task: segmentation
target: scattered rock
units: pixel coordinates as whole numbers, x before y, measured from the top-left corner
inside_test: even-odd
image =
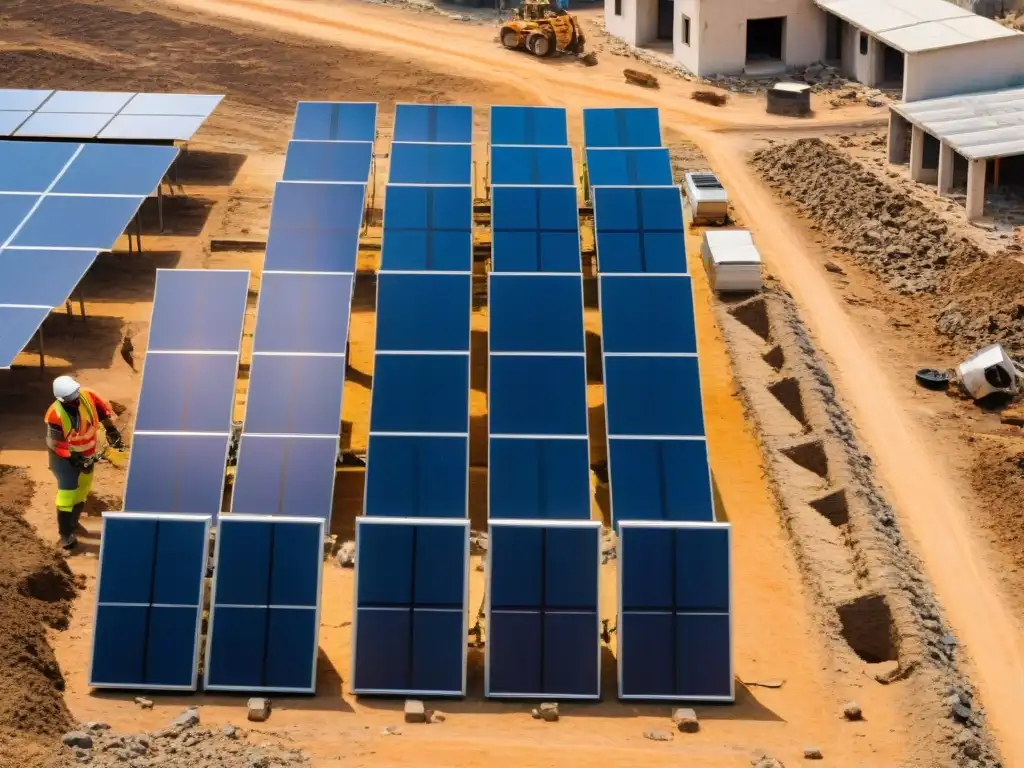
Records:
[[[152,709],[154,705],[152,701],[144,697],[140,696],[135,698],[133,702],[143,709]]]
[[[752,768],[785,768],[784,764],[776,758],[766,755],[765,755],[754,758],[751,762]]]
[[[354,541],[346,541],[339,547],[336,557],[336,561],[339,566],[345,568],[354,568],[356,560],[356,546]]]
[[[439,724],[445,722],[448,716],[443,712],[438,710],[431,710],[428,715],[428,722],[432,724]]]
[[[673,722],[681,733],[695,733],[699,731],[699,722],[695,711],[691,708],[679,708],[674,710],[672,717]]]
[[[980,742],[970,730],[964,729],[958,733],[954,738],[954,742],[958,749],[967,757],[971,759],[978,759],[981,754],[981,746]]]
[[[859,721],[863,719],[863,713],[861,707],[855,701],[851,701],[844,704],[842,712],[844,718],[849,721]]]
[[[820,760],[824,758],[820,749],[816,747],[806,747],[804,750],[804,758],[810,760]]]
[[[65,746],[72,748],[91,749],[93,745],[93,741],[92,736],[83,731],[72,731],[67,733],[62,737],[62,741]]]
[[[392,735],[401,735],[401,731],[397,727],[389,725],[382,729],[381,735],[385,736]]]
[[[880,662],[871,666],[873,678],[880,683],[887,684],[892,682],[900,677],[900,663],[896,660]]]
[[[263,698],[249,698],[247,706],[247,717],[249,721],[256,722],[265,722],[269,717],[271,709],[271,703],[269,699]]]
[[[551,723],[559,720],[559,711],[557,703],[541,703],[538,708],[532,710],[532,717],[535,719],[541,719]]]
[[[842,275],[846,275],[844,269],[839,265],[832,261],[828,261],[824,263],[824,268],[829,272]]]
[[[190,708],[180,715],[172,722],[172,726],[180,728],[191,728],[199,724],[200,720],[198,709]]]
[[[86,730],[91,731],[104,731],[109,730],[111,726],[108,723],[91,721],[86,724]]]
[[[418,700],[406,700],[404,707],[404,719],[406,723],[423,723],[427,721],[425,707],[423,702]]]
[[[959,701],[955,702],[957,703],[952,704],[950,712],[952,718],[957,721],[962,722],[966,722],[970,720],[972,713],[970,708]]]
[[[672,735],[669,731],[659,730],[649,730],[644,732],[644,738],[654,741],[668,741],[672,740]]]
[[[238,730],[235,726],[228,724],[223,727],[222,732],[225,737],[232,739],[236,739],[238,735]]]

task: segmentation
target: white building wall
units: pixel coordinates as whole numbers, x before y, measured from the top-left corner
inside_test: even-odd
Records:
[[[674,57],[690,72],[699,73],[700,65],[699,61],[701,17],[702,4],[701,0],[675,0],[675,15],[673,41],[673,49]],[[683,15],[690,19],[690,40],[688,45],[683,42]]]
[[[615,0],[605,0],[605,23],[608,33],[621,39],[628,44],[634,46],[643,44],[637,38],[637,6],[638,0],[621,0],[621,14],[615,14]]]
[[[1015,36],[949,48],[911,54],[905,57],[903,101],[907,102],[956,95],[976,91],[985,91],[1021,85],[1024,81],[1024,36]]]
[[[862,30],[843,21],[842,60],[841,71],[846,77],[867,85],[874,85],[876,78],[876,65],[882,53],[881,45],[877,39],[869,35],[867,41],[867,53],[861,53],[861,38]]]

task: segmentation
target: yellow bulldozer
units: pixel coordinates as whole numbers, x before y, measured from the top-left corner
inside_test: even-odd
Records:
[[[594,53],[585,54],[585,37],[576,17],[561,8],[554,7],[546,0],[523,0],[514,15],[503,22],[499,35],[501,43],[506,49],[527,51],[538,57],[549,57],[559,53],[574,55],[589,67],[598,62]]]

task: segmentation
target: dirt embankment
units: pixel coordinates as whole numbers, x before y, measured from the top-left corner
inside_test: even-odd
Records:
[[[76,587],[74,578],[63,557],[41,541],[21,514],[33,496],[33,485],[23,470],[0,466],[0,583],[0,696],[0,765],[40,766],[58,764],[59,758],[54,752],[58,737],[71,727],[72,720],[63,700],[64,680],[47,638],[47,628],[61,630],[67,628]]]
[[[948,223],[874,172],[820,139],[803,139],[792,143],[776,145],[753,154],[752,164],[768,183],[816,224],[823,233],[834,239],[833,250],[846,254],[881,278],[893,291],[925,301],[936,330],[959,352],[971,352],[982,345],[1000,341],[1014,355],[1024,355],[1024,263],[1015,260],[1012,252],[990,255],[966,238],[951,232]]]

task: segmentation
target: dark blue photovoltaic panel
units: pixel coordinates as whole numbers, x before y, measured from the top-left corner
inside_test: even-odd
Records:
[[[175,354],[152,354],[147,356],[137,411],[135,431],[204,432],[230,432],[237,377],[238,361],[235,355]]]
[[[489,628],[487,640],[489,695],[497,696],[543,692],[543,650],[541,641],[543,617],[539,610],[527,611],[508,611],[492,608],[487,617]],[[574,648],[575,653],[579,653],[580,649]]]
[[[609,436],[667,435],[700,436],[705,435],[697,357],[605,357],[604,362],[607,426]]]
[[[609,276],[600,278],[600,304],[602,327],[602,345],[604,353],[697,353],[696,331],[692,289],[689,275],[680,275],[676,277],[637,277]]]
[[[468,451],[468,437],[434,437],[370,435],[368,452],[374,468],[366,473],[365,514],[370,516],[454,518],[467,515]]]
[[[334,474],[338,448],[337,440],[320,437],[285,437],[242,434],[232,498],[232,512],[237,513],[321,518],[326,520],[330,518],[333,500]]]
[[[472,190],[470,186],[459,187],[389,186],[386,191],[381,262],[381,271],[410,270],[470,271],[472,266]]]
[[[42,199],[37,195],[0,195],[0,243],[6,242],[19,228],[27,215]]]
[[[581,270],[578,213],[575,188],[497,187],[492,189],[492,222],[493,233],[492,256],[492,272],[577,272]]]
[[[244,270],[158,270],[148,349],[166,351],[212,351],[237,352],[240,344],[249,284],[249,272]]]
[[[57,307],[64,303],[95,260],[97,253],[89,251],[45,250],[21,251],[0,249],[0,305],[13,304]]]
[[[488,516],[493,519],[511,518],[518,519],[590,519],[591,510],[590,461],[587,439],[552,439],[492,438],[489,443],[488,466]]]
[[[355,637],[356,658],[354,663],[352,688],[354,692],[399,692],[409,690],[411,683],[411,672],[408,664],[396,663],[396,660],[409,659],[412,636],[412,610],[405,608],[356,608]]]
[[[585,352],[585,343],[583,321],[583,290],[581,277],[503,275],[495,272],[489,278],[490,350],[494,352]]]
[[[30,142],[0,141],[0,190],[12,192],[36,192],[41,193],[47,190],[75,154],[80,145],[73,143],[49,142]]]
[[[217,514],[221,508],[227,451],[228,435],[170,435],[136,434],[133,440],[130,465],[124,498],[124,510],[129,511],[155,513]]]
[[[639,107],[635,108],[596,108],[583,110],[584,128],[584,142],[586,147],[658,147],[662,146],[658,109],[654,107]]]
[[[313,230],[291,229],[281,226],[269,230],[263,271],[336,272],[355,273],[359,239],[359,229],[317,229]]]
[[[729,531],[726,525],[691,527],[635,526],[627,523],[619,529],[624,555],[620,564],[623,590],[619,600],[624,610],[673,610],[703,613],[728,612],[730,608],[729,577]]]
[[[559,146],[568,145],[566,109],[558,107],[520,106],[492,106],[490,131],[491,145],[538,145]]]
[[[597,598],[598,541],[600,524],[595,520],[565,525],[552,524],[537,520],[498,524],[492,522],[490,527],[491,585],[490,600],[492,608],[512,610],[531,609],[583,609],[596,610]]]
[[[542,677],[543,691],[597,699],[599,695],[599,663],[593,650],[597,643],[594,639],[597,621],[596,611],[566,612],[550,611],[543,614],[544,631],[543,648],[543,668]]]
[[[160,146],[103,144],[86,144],[54,186],[52,192],[72,194],[106,194],[148,196],[154,193],[178,154],[177,148]]]
[[[370,432],[468,433],[469,390],[469,355],[376,355],[370,422]]]
[[[289,352],[345,354],[348,336],[349,315],[353,278],[352,274],[300,274],[264,273],[261,289],[257,322],[254,338],[253,352]]]
[[[314,102],[298,102],[292,139],[342,141],[367,141],[372,142],[375,138],[375,126],[377,107],[376,103]]]
[[[675,617],[671,611],[651,613],[622,611],[618,633],[619,639],[619,661],[621,673],[620,697],[674,697],[676,693],[676,682],[671,674],[666,674],[666,670],[672,670],[677,657],[674,638]]]
[[[587,436],[586,374],[584,356],[561,357],[516,355],[518,356],[490,356],[489,428],[492,435],[570,435]]]
[[[458,144],[392,143],[391,162],[388,182],[410,184],[452,184],[467,185],[472,183],[472,144]]]
[[[314,610],[272,609],[268,610],[265,681],[260,687],[268,689],[286,689],[315,691],[315,665],[317,653],[318,618]]]
[[[365,184],[306,183],[283,181],[275,185],[270,224],[271,233],[276,228],[287,230],[320,230],[357,232],[361,229],[363,217]]]
[[[383,273],[378,276],[376,347],[377,351],[469,351],[470,343],[471,288],[472,275],[430,274],[393,274]]]
[[[614,272],[639,273],[644,272],[685,274],[687,270],[680,191],[674,187],[636,189],[594,188],[596,241],[599,271],[603,274]]]
[[[54,248],[80,247],[101,250],[111,250],[143,202],[143,197],[71,197],[45,196],[9,245]]]
[[[373,152],[373,142],[366,142],[291,141],[288,146],[283,181],[313,181],[366,182],[369,176]]]
[[[586,152],[588,180],[592,187],[605,186],[642,186],[671,185],[673,181],[669,153],[667,149],[591,149]]]
[[[411,640],[412,658],[410,688],[416,691],[435,691],[461,695],[464,691],[466,659],[466,641],[467,633],[464,609],[457,610],[413,609],[412,614],[413,623]]]
[[[650,440],[616,439],[609,439],[609,464],[612,507],[615,523],[627,520],[710,521],[715,518],[707,455],[707,447],[704,440]]]
[[[345,375],[346,359],[340,356],[253,355],[246,404],[245,433],[308,435],[324,434],[337,436],[341,417],[341,404]]]
[[[513,147],[491,146],[491,185],[575,185],[572,151],[568,146],[550,147]]]
[[[206,687],[216,686],[258,690],[263,685],[266,650],[267,609],[258,607],[225,607],[215,608],[216,621],[215,632],[208,641],[208,650],[205,663],[207,668]]]
[[[362,563],[357,562],[357,602],[360,607],[458,608],[465,603],[467,536],[468,521],[440,524],[435,521],[403,521],[365,517],[357,519],[357,550],[363,552]]]
[[[50,308],[29,308],[0,306],[0,368],[9,367],[20,352],[28,343],[39,328],[50,312]]]
[[[395,112],[394,142],[433,142],[466,144],[472,142],[472,106],[453,105],[397,104]]]

